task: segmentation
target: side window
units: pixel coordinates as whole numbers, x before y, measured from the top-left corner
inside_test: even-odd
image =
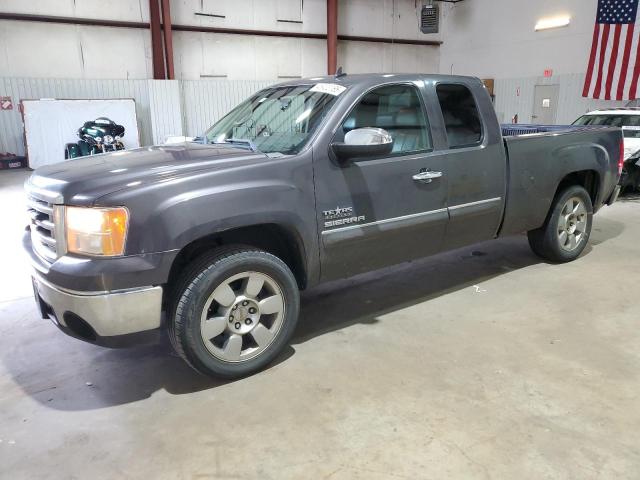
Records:
[[[444,119],[448,139],[449,147],[452,148],[471,146],[481,143],[482,138],[482,125],[479,113],[472,94],[469,89],[465,86],[457,84],[439,84],[436,89],[437,94]]]
[[[392,153],[399,154],[432,149],[427,120],[418,93],[415,87],[407,85],[391,85],[378,88],[366,94],[350,113],[343,124],[342,131],[346,133],[356,128],[373,127],[385,129],[392,137],[394,141]]]

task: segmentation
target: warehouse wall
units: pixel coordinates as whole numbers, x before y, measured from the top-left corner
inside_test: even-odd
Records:
[[[19,107],[20,100],[28,99],[51,98],[101,99],[108,98],[134,98],[136,102],[136,112],[141,141],[149,143],[152,138],[148,80],[89,80],[77,79],[71,80],[24,78],[0,78],[0,96],[9,96],[13,102],[13,110],[0,110],[0,154],[7,153],[21,156],[25,154],[24,141],[24,128]]]
[[[137,29],[47,24],[30,22],[0,21],[0,71],[3,76],[32,77],[140,79],[152,78],[150,34],[148,29]],[[231,79],[269,80],[322,74],[326,73],[326,44],[325,40],[188,32],[174,32],[176,79],[193,79],[215,77]],[[192,0],[171,0],[173,24],[325,34],[326,29],[326,0]],[[419,10],[422,2],[415,0],[340,0],[339,34],[407,39],[439,39],[439,35],[423,35],[419,30]],[[340,41],[338,61],[348,72],[384,71],[437,71],[439,67],[439,47]],[[96,0],[0,0],[0,11],[16,13],[143,22],[149,22],[148,0],[111,0],[107,2]],[[195,14],[224,15],[225,19]]]
[[[136,105],[136,113],[141,146],[163,143],[168,135],[181,135],[196,136],[201,134],[210,126],[236,105],[271,82],[214,80],[179,81],[175,80],[98,80],[76,79],[12,78],[0,78],[0,96],[8,96],[12,98],[15,109],[0,111],[0,153],[8,153],[20,156],[25,155],[24,140],[24,127],[18,105],[21,99],[55,98],[59,99],[98,98],[134,98]]]
[[[440,49],[440,70],[446,73],[465,74],[498,79],[542,76],[545,69],[553,69],[555,75],[585,73],[590,49],[598,0],[468,0],[458,4],[442,6],[443,23],[442,34],[445,42]],[[538,19],[560,15],[569,14],[572,22],[569,26],[551,30],[535,32],[534,27]]]
[[[440,49],[440,72],[469,75],[495,79],[495,107],[500,121],[509,122],[517,113],[520,123],[532,123],[535,85],[559,85],[559,98],[555,123],[562,124],[571,123],[583,113],[600,108],[609,108],[623,106],[625,102],[603,101],[582,98],[582,91],[591,45],[598,0],[468,0],[458,4],[442,6],[442,34],[445,41]],[[533,29],[539,19],[568,14],[571,18],[570,26],[537,32]],[[552,70],[552,77],[544,77],[545,70]]]
[[[531,77],[499,79],[495,83],[495,109],[500,123],[511,123],[512,118],[517,114],[519,118],[519,123],[534,123],[531,117],[534,106],[534,93],[536,85],[559,85],[559,94],[556,124],[570,124],[583,114],[587,112],[599,109],[620,107],[624,106],[624,102],[596,100],[581,97],[585,74],[561,74],[550,78],[540,77]]]

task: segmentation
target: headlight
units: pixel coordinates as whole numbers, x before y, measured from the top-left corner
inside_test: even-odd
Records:
[[[105,135],[103,138],[103,140],[106,145],[109,145],[114,142],[112,141],[114,140],[112,136],[110,135]]]
[[[101,143],[102,141],[102,137],[98,136],[93,139],[98,143]]]
[[[124,251],[128,225],[128,211],[125,207],[111,208],[65,207],[65,222],[67,251],[73,253],[102,256],[115,256],[122,255]]]
[[[115,137],[114,137],[116,141],[120,141],[121,140],[121,136],[116,135]]]

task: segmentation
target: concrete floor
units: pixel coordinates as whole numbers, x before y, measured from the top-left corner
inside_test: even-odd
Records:
[[[320,288],[304,294],[301,322],[292,346],[271,369],[237,382],[218,382],[196,375],[165,345],[110,351],[68,338],[37,316],[25,262],[18,243],[26,217],[21,211],[23,172],[0,173],[0,266],[0,478],[307,479],[515,479],[607,479],[640,478],[640,322],[637,300],[640,286],[640,200],[624,199],[596,216],[591,245],[576,263],[549,266],[531,254],[524,236],[495,241]]]

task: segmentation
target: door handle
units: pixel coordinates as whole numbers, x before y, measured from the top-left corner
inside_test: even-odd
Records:
[[[443,172],[433,171],[426,171],[418,173],[412,176],[413,180],[424,183],[431,183],[433,179],[439,178],[443,176]]]

